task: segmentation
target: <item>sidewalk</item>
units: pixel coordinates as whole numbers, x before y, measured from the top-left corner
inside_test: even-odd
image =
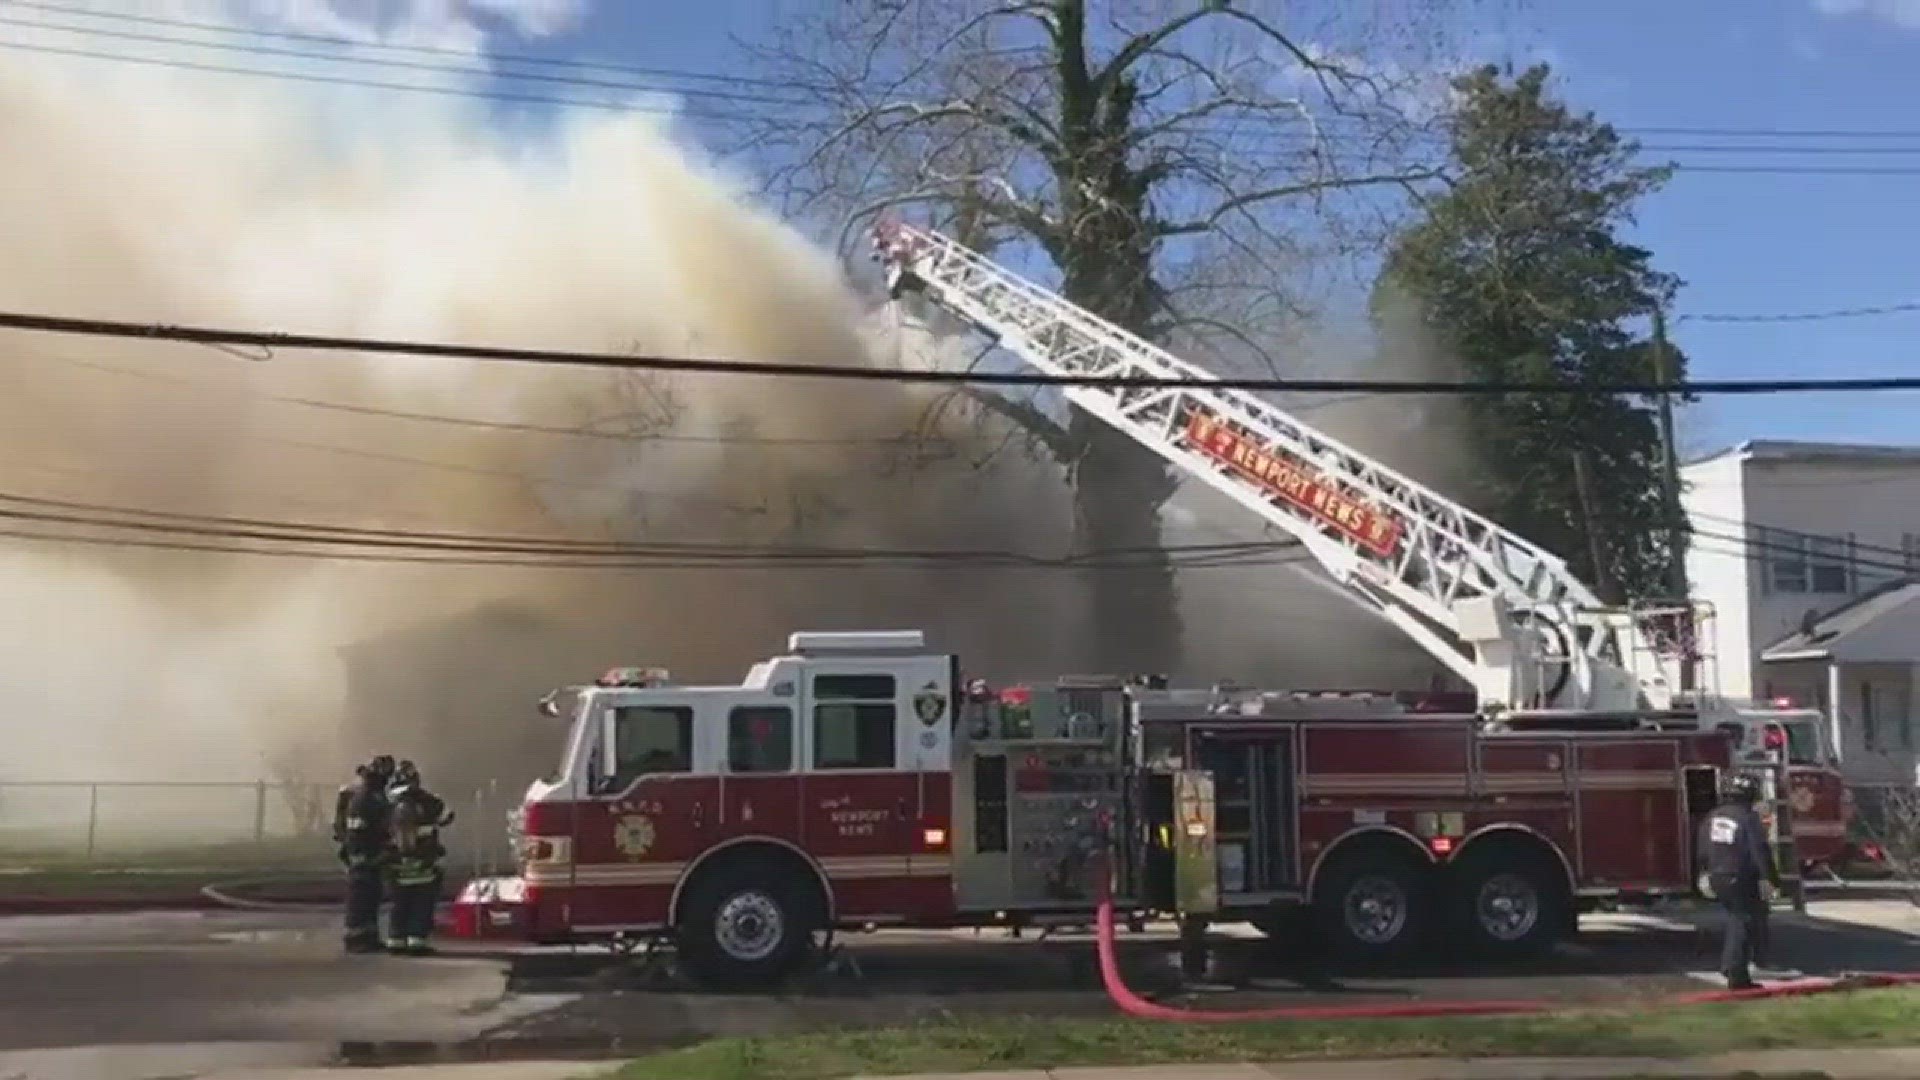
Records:
[[[1416,1058],[1250,1064],[1080,1068],[895,1076],[889,1080],[1630,1080],[1694,1078],[1713,1080],[1829,1077],[1833,1080],[1912,1080],[1920,1075],[1920,1048],[1903,1049],[1787,1050],[1738,1053],[1686,1059],[1630,1058]],[[382,1067],[252,1066],[187,1070],[168,1074],[182,1080],[342,1080],[344,1073],[375,1074],[381,1080],[581,1080],[611,1071],[618,1061],[506,1061],[470,1064],[443,1064]],[[35,1080],[126,1075],[123,1071],[94,1062],[92,1068],[24,1069],[19,1075]]]
[[[1082,1068],[896,1077],[892,1080],[1615,1080],[1688,1077],[1715,1080],[1827,1077],[1833,1080],[1912,1080],[1920,1075],[1920,1048],[1905,1049],[1787,1050],[1738,1053],[1683,1059],[1629,1058],[1426,1058],[1253,1064]]]

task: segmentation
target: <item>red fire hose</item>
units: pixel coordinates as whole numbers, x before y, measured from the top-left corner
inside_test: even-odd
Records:
[[[1156,1004],[1135,994],[1120,977],[1115,948],[1115,918],[1110,896],[1103,896],[1097,909],[1096,936],[1099,965],[1105,991],[1117,1009],[1135,1018],[1186,1023],[1222,1023],[1273,1020],[1383,1019],[1475,1015],[1512,1015],[1567,1011],[1575,1009],[1536,1001],[1509,1001],[1491,1000],[1405,1004],[1335,1006],[1297,1006],[1234,1011],[1191,1010]],[[1741,991],[1713,990],[1677,995],[1654,1004],[1685,1005],[1819,994],[1847,990],[1920,984],[1920,974],[1870,973],[1801,980]]]

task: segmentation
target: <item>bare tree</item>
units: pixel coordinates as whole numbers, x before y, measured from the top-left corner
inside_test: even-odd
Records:
[[[324,836],[331,819],[334,787],[315,780],[313,774],[316,764],[327,760],[324,747],[318,740],[302,739],[283,746],[268,756],[265,762],[268,775],[283,802],[293,834],[298,839],[309,839]]]
[[[1892,786],[1857,792],[1859,831],[1881,850],[1887,870],[1899,881],[1910,883],[1920,881],[1920,786]],[[1920,906],[1920,889],[1911,889],[1908,894],[1910,900]]]
[[[747,49],[781,94],[749,144],[770,165],[772,189],[792,214],[834,227],[843,252],[855,251],[875,217],[898,210],[920,218],[979,251],[1049,267],[1065,297],[1133,332],[1166,341],[1200,361],[1260,357],[1291,310],[1284,288],[1331,246],[1346,249],[1384,220],[1378,198],[1435,175],[1415,151],[1444,81],[1445,27],[1464,2],[1330,3],[1312,20],[1276,2],[1086,0],[838,0],[787,13]],[[981,392],[979,406],[1022,429],[1066,470],[1074,489],[1077,548],[1159,548],[1159,512],[1176,487],[1160,459],[1083,413],[1049,401]],[[1171,569],[1163,561],[1139,573],[1095,575],[1090,583],[1099,640],[1086,660],[1109,670],[1151,670],[1177,662],[1180,635]]]

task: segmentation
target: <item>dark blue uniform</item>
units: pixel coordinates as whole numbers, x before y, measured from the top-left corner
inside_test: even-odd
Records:
[[[1754,987],[1750,967],[1763,963],[1769,941],[1768,904],[1759,887],[1763,878],[1779,888],[1779,878],[1767,840],[1764,823],[1750,803],[1737,796],[1714,810],[1702,824],[1700,844],[1711,889],[1728,916],[1720,968],[1732,990]]]
[[[356,782],[341,791],[336,807],[336,838],[339,843],[339,856],[346,867],[345,946],[351,951],[376,951],[381,948],[378,920],[383,894],[383,875],[390,843],[390,808],[383,781],[364,773]]]

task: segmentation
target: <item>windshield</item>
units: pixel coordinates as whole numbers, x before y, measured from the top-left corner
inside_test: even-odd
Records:
[[[1788,739],[1788,760],[1790,764],[1805,765],[1823,764],[1824,756],[1821,751],[1818,728],[1812,720],[1782,723]]]

